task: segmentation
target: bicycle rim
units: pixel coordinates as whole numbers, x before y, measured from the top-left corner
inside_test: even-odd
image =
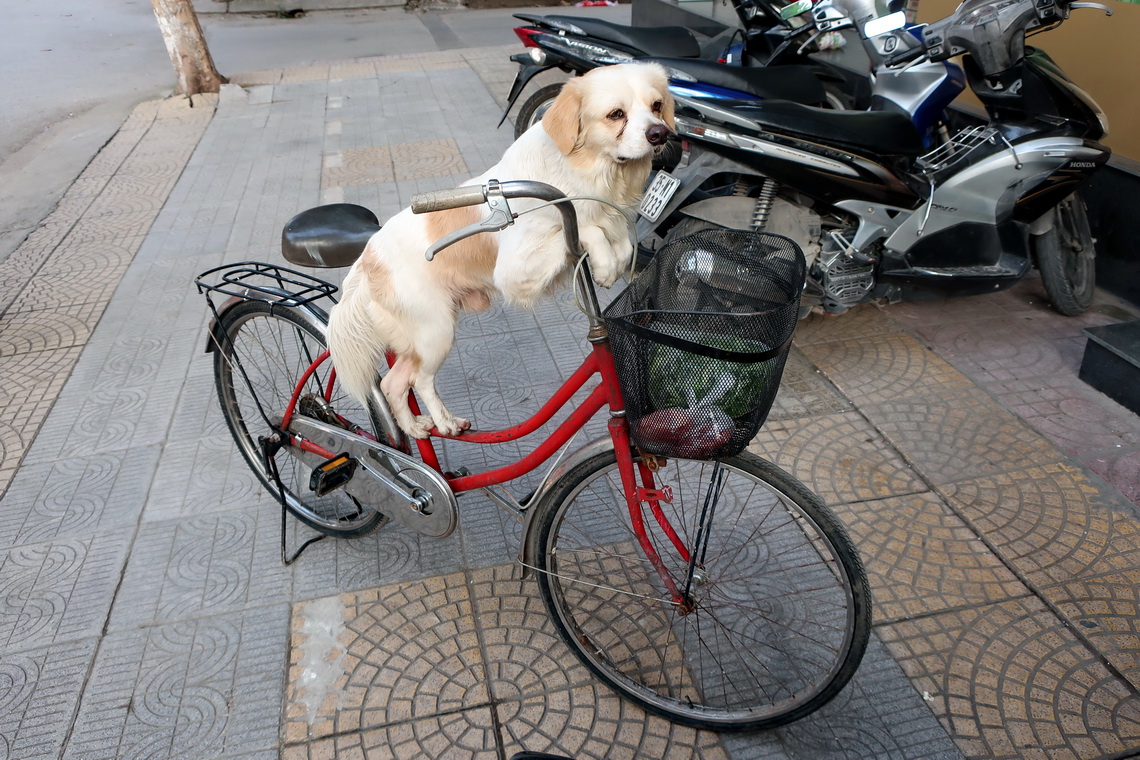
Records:
[[[310,325],[287,309],[275,309],[266,303],[251,301],[236,305],[224,314],[220,327],[226,337],[215,351],[215,380],[224,417],[242,455],[264,486],[277,498],[279,490],[265,463],[259,438],[276,436],[274,425],[279,423],[297,382],[309,365],[325,350],[325,339]],[[312,467],[298,460],[284,445],[272,456],[285,490],[285,506],[293,515],[317,531],[336,536],[359,536],[377,527],[384,516],[340,489],[320,497],[308,487]],[[332,362],[326,362],[308,379],[297,411],[330,422],[342,417],[374,431],[379,429],[356,401],[336,389],[328,402],[323,401]]]
[[[818,498],[776,466],[747,454],[725,460],[713,499],[705,500],[714,482],[713,463],[671,460],[655,477],[657,488],[671,487],[673,502],[660,504],[667,520],[686,547],[694,547],[705,502],[714,507],[705,543],[694,552],[704,560],[694,564],[690,610],[675,605],[633,533],[613,452],[608,452],[577,467],[545,502],[540,524],[540,588],[554,623],[580,660],[611,687],[651,711],[689,725],[720,730],[746,730],[781,725],[811,713],[835,696],[854,673],[866,648],[870,627],[870,599],[865,573],[845,531]],[[683,586],[690,569],[645,504],[646,531],[673,578]]]

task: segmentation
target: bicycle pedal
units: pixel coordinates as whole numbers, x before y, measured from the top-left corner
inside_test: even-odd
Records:
[[[310,477],[309,486],[310,490],[320,496],[326,495],[348,483],[354,475],[359,463],[346,452],[330,458],[313,469]]]

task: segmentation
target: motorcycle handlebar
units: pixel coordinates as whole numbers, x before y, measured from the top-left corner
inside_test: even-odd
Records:
[[[891,57],[884,62],[887,67],[895,67],[919,59],[926,54],[926,49],[922,44]]]

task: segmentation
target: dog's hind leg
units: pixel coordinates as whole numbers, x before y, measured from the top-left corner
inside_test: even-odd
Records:
[[[453,415],[446,407],[435,389],[435,377],[446,359],[452,345],[453,327],[448,340],[440,340],[442,333],[435,333],[436,340],[429,340],[416,344],[421,354],[421,364],[414,380],[414,386],[430,417],[426,421],[427,426],[423,431],[425,436],[433,421],[436,428],[442,435],[455,435],[471,427],[470,421]],[[418,424],[424,424],[424,418],[419,418]],[[411,435],[417,435],[417,431],[413,431]]]
[[[398,356],[388,373],[382,378],[380,386],[399,427],[413,437],[426,438],[430,423],[425,429],[412,412],[409,403],[409,393],[414,383],[419,365],[418,357],[411,356]]]

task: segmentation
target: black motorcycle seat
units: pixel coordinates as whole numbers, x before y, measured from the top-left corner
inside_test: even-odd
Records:
[[[748,93],[760,98],[785,100],[812,105],[820,105],[826,103],[826,95],[823,85],[810,66],[784,65],[769,68],[733,66],[699,59],[651,58],[649,60],[691,75],[701,83]]]
[[[549,15],[544,18],[567,24],[572,24],[583,30],[586,34],[596,38],[642,52],[647,56],[658,56],[688,58],[694,58],[700,55],[700,46],[693,34],[686,28],[678,26],[644,27],[634,27],[615,24],[600,20],[575,16]]]
[[[927,150],[909,117],[902,113],[881,111],[847,111],[822,109],[782,100],[738,102],[730,106],[733,112],[778,131],[784,131],[836,145],[887,155],[920,155]]]
[[[282,252],[285,259],[291,263],[309,267],[332,268],[349,266],[360,257],[370,237],[381,228],[377,218],[369,209],[357,205],[340,203],[311,208],[298,214],[285,225],[282,232]]]

